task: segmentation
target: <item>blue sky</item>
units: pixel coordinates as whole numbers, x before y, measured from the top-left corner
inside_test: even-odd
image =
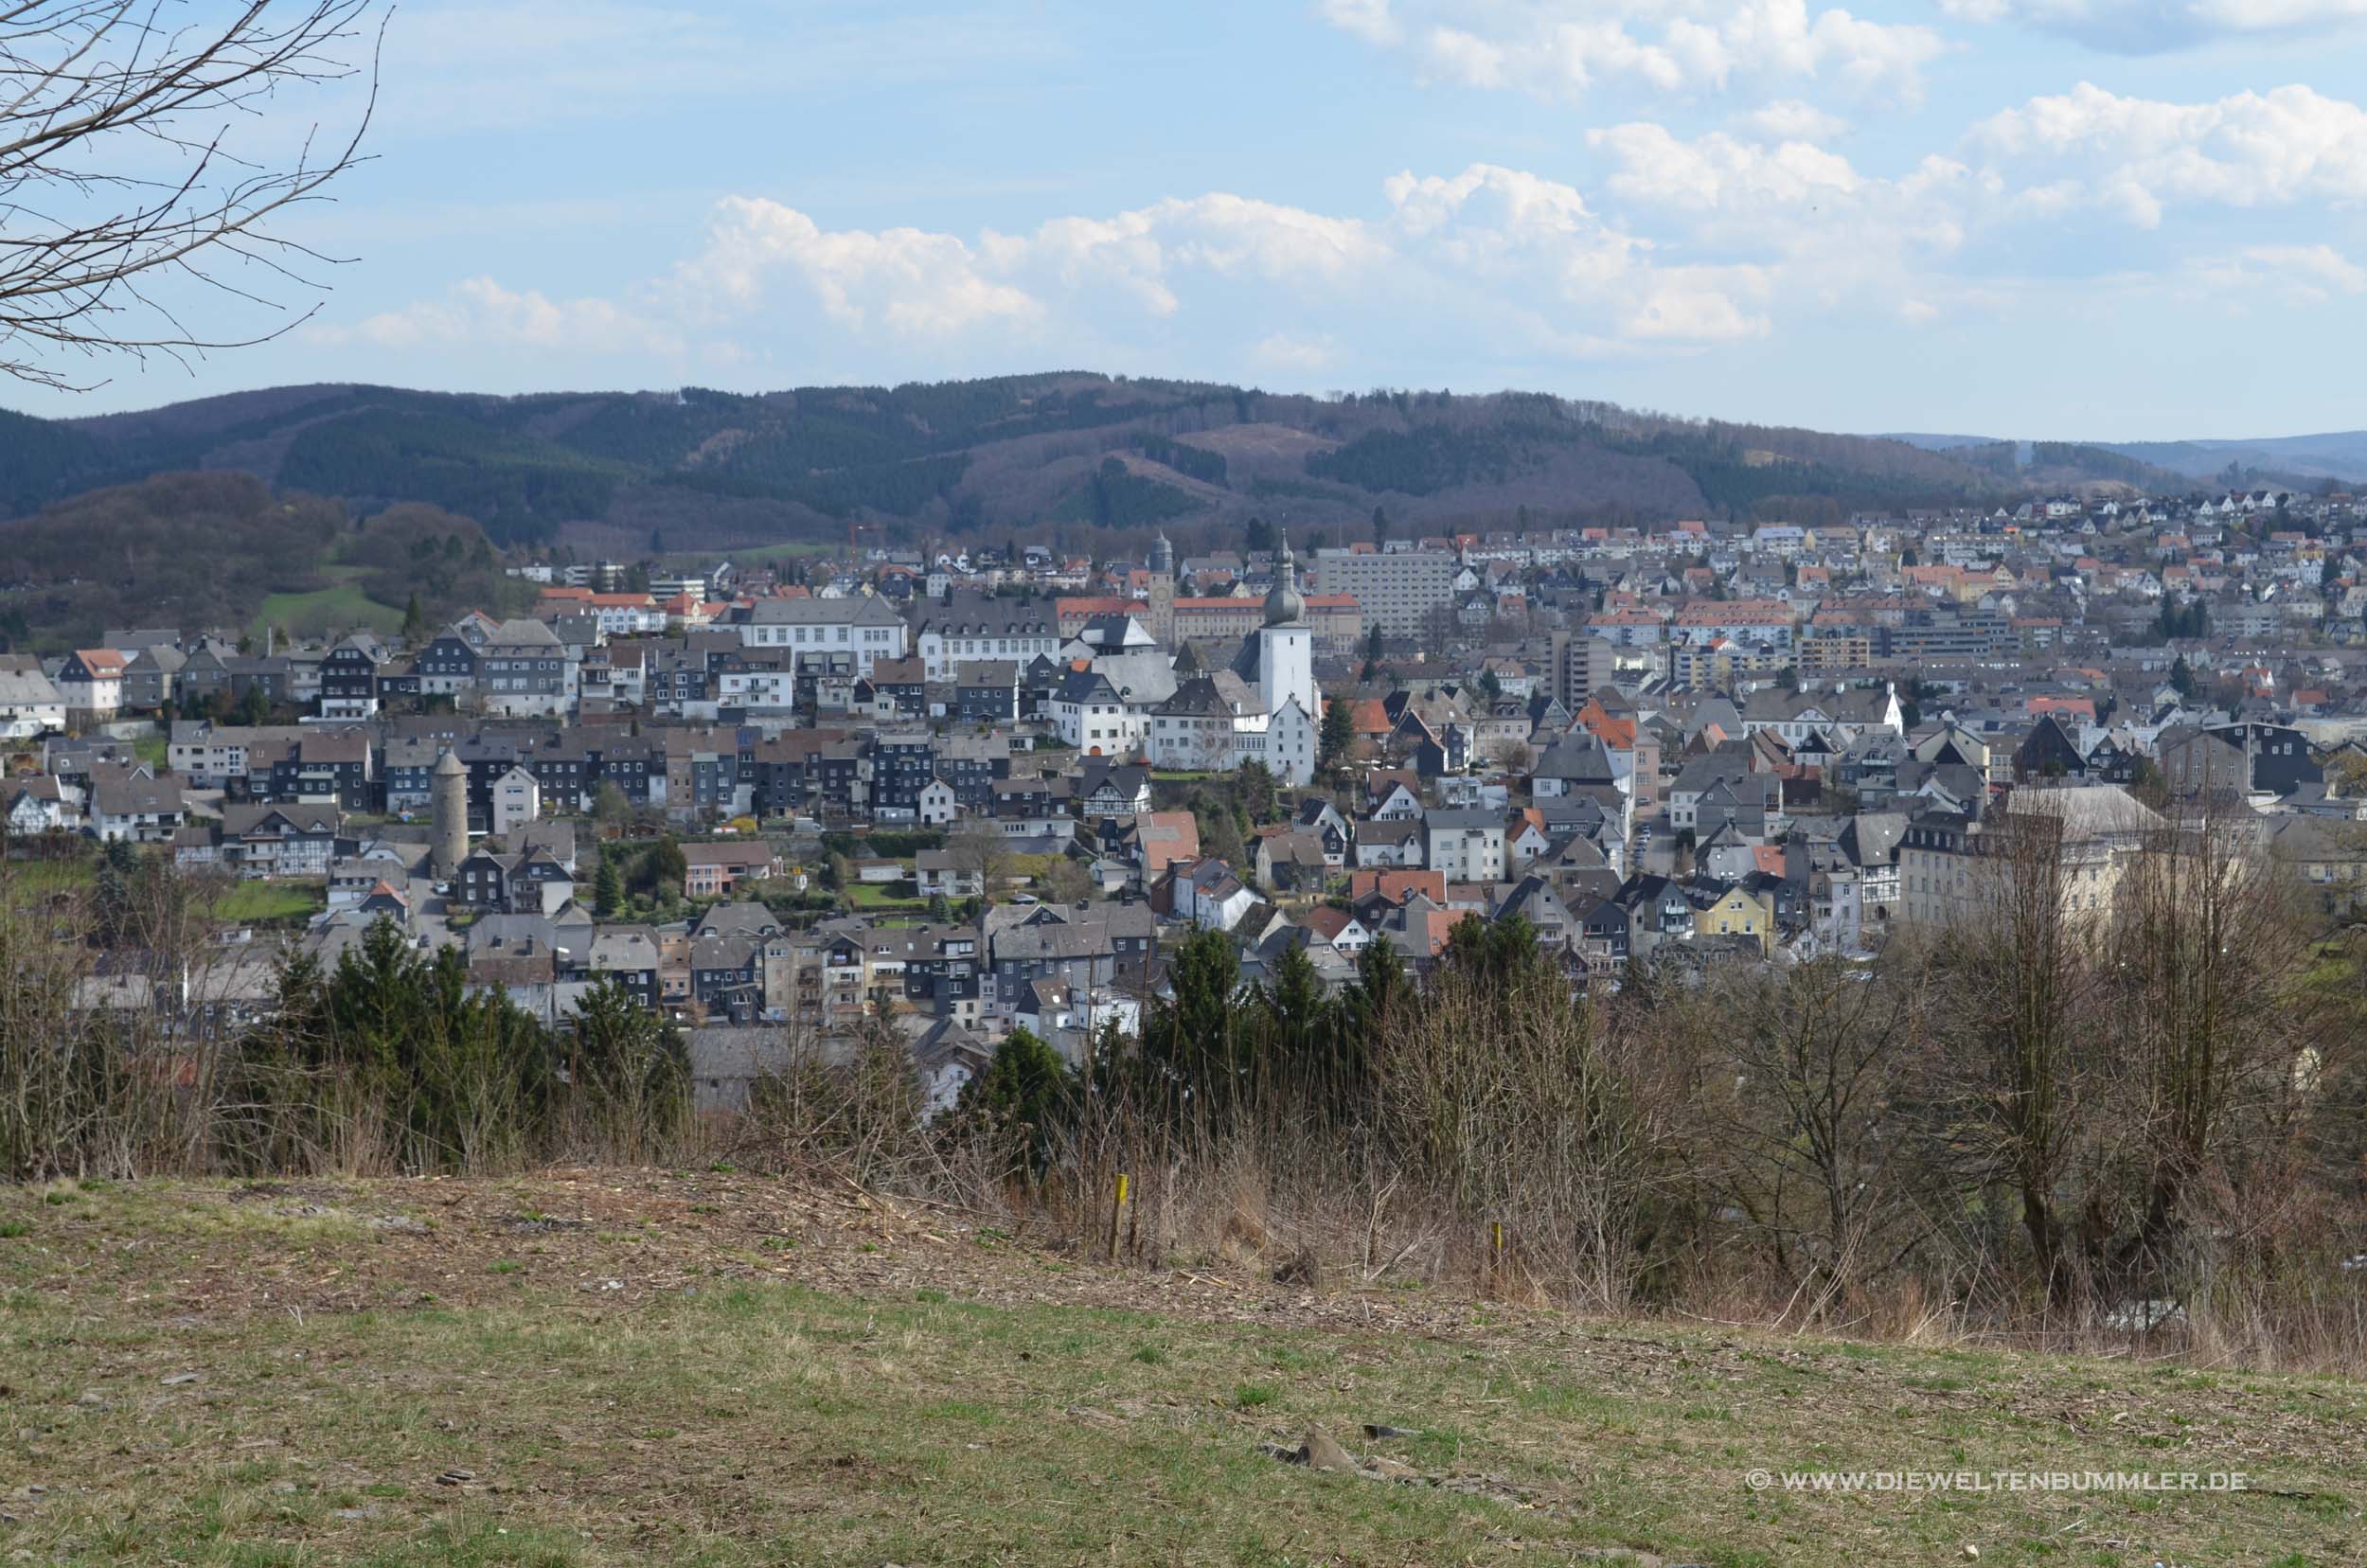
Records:
[[[903,381],[1058,367],[1244,382],[1285,390],[1527,387],[1681,412],[1834,428],[2125,438],[2275,434],[2367,426],[2367,0],[1868,0],[1861,8],[1766,0],[1205,0],[1200,5],[619,4],[610,0],[406,0],[389,27],[371,162],[285,232],[351,259],[311,321],[274,344],[178,367],[122,365],[94,393],[0,397],[37,413],[96,412],[280,382],[347,380],[483,391]],[[354,103],[332,88],[280,109],[334,126]]]

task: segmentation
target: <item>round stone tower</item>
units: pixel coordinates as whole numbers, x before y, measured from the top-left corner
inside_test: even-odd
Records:
[[[452,877],[468,852],[468,772],[454,752],[446,751],[433,770],[431,784],[432,837],[432,871],[436,880]]]

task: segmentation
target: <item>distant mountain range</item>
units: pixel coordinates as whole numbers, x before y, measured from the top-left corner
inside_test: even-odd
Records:
[[[2305,436],[2240,439],[2198,439],[2161,442],[2090,442],[2081,444],[2125,456],[2157,469],[2193,479],[2210,481],[2227,474],[2232,464],[2238,474],[2258,473],[2258,483],[2332,478],[2353,482],[2367,478],[2367,430]],[[1899,432],[1884,437],[1941,454],[2002,444],[1995,437]],[[2026,461],[2032,442],[2014,443]]]
[[[0,517],[31,514],[94,490],[186,471],[236,471],[371,515],[399,503],[427,504],[478,522],[496,543],[562,540],[580,548],[628,555],[849,537],[850,526],[907,537],[1032,530],[1075,539],[1163,527],[1184,546],[1231,536],[1253,513],[1335,539],[1370,536],[1377,508],[1393,529],[1641,521],[1700,515],[1824,521],[1866,508],[1996,503],[2038,491],[2094,486],[2180,489],[2234,462],[2287,477],[2367,473],[2367,433],[2246,443],[2085,444],[1930,436],[1885,437],[1700,421],[1539,395],[1379,392],[1333,401],[1219,384],[1053,373],[901,387],[808,387],[775,393],[550,393],[503,399],[343,384],[267,388],[134,413],[54,421],[0,412]]]

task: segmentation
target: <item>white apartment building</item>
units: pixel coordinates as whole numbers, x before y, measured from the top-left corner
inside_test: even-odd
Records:
[[[1315,595],[1349,594],[1356,597],[1366,631],[1378,624],[1387,635],[1418,635],[1425,630],[1430,614],[1451,604],[1460,563],[1452,553],[1442,551],[1361,551],[1346,549],[1323,549],[1315,552]]]
[[[836,598],[779,598],[759,600],[738,628],[743,647],[797,650],[801,664],[813,663],[862,676],[869,675],[877,660],[904,658],[908,650],[908,628],[887,602],[867,594]]]

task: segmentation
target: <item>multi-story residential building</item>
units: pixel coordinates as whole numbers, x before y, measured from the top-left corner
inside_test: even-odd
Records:
[[[493,835],[506,838],[518,829],[540,818],[543,807],[541,787],[536,775],[521,764],[512,768],[494,782],[490,794],[489,830]]]
[[[170,841],[186,821],[181,786],[169,777],[160,780],[149,767],[143,765],[129,769],[105,768],[93,775],[88,815],[92,832],[101,842],[164,843]]]
[[[1106,676],[1088,668],[1068,670],[1053,692],[1050,714],[1063,743],[1090,757],[1129,756],[1141,745],[1148,729],[1147,716],[1123,698]]]
[[[29,739],[47,734],[63,732],[66,727],[67,702],[54,681],[26,655],[22,668],[10,668],[15,655],[0,656],[0,739]]]
[[[924,601],[918,612],[917,650],[929,681],[958,681],[968,666],[988,661],[1006,661],[1016,669],[1037,657],[1057,658],[1061,641],[1053,600],[956,592],[948,602]]]
[[[774,846],[759,837],[707,843],[687,844],[682,846],[685,866],[684,896],[694,899],[730,897],[743,882],[766,880],[780,873],[781,865]]]
[[[955,717],[963,722],[991,724],[1007,723],[1018,718],[1018,663],[1008,661],[980,660],[963,664],[955,680]]]
[[[362,720],[378,713],[380,705],[379,672],[388,657],[387,651],[373,634],[363,633],[347,637],[322,657],[320,674],[320,713],[323,718]]]
[[[2123,877],[2150,836],[2165,826],[2162,818],[2116,785],[2089,785],[2058,788],[2018,787],[1992,821],[1935,811],[1909,820],[1897,845],[1901,919],[1934,927],[1993,918],[2012,893],[2033,875],[2054,880],[2065,913],[2084,918],[2099,917],[2111,908]]]
[[[457,626],[436,636],[417,656],[414,666],[423,696],[450,696],[474,687],[482,638],[472,643]]]
[[[220,857],[245,878],[327,877],[335,859],[355,854],[359,844],[344,831],[342,811],[333,806],[225,805],[220,830]]]
[[[144,713],[168,711],[173,702],[176,678],[187,658],[176,647],[167,644],[129,650],[119,700],[123,709]]]
[[[1874,637],[1874,657],[1883,660],[1924,663],[1952,660],[1990,660],[2007,656],[2018,645],[2008,615],[1997,611],[1924,609],[1907,611],[1897,625],[1878,626]]]
[[[1825,753],[1836,756],[1863,735],[1874,733],[1904,736],[1903,711],[1894,683],[1875,686],[1789,690],[1774,687],[1753,692],[1743,705],[1744,735],[1771,732],[1795,748],[1813,738],[1824,743]]]
[[[1348,595],[1356,600],[1361,626],[1367,631],[1377,625],[1388,635],[1418,635],[1431,626],[1434,614],[1451,607],[1460,563],[1453,553],[1442,550],[1373,550],[1361,548],[1321,549],[1314,553],[1314,592],[1318,596]]]
[[[659,968],[660,954],[655,933],[646,926],[606,925],[599,928],[592,944],[587,969],[596,979],[611,979],[621,985],[641,1006],[654,1009],[660,1004]]]
[[[878,660],[904,658],[908,650],[908,628],[885,599],[863,593],[843,597],[770,598],[757,601],[735,627],[743,645],[750,648],[786,648],[796,653],[798,665],[866,677]]]
[[[1442,873],[1450,883],[1465,882],[1493,882],[1504,880],[1506,871],[1505,823],[1502,813],[1485,809],[1437,809],[1427,811],[1423,818],[1425,862],[1429,868]]]
[[[1698,648],[1722,642],[1788,656],[1792,647],[1796,623],[1792,606],[1778,599],[1706,599],[1688,602],[1679,611],[1670,628],[1673,640]]]
[[[562,716],[573,710],[577,687],[577,665],[551,628],[542,621],[522,618],[502,622],[484,646],[478,658],[477,689],[489,712],[509,716]]]
[[[304,801],[333,802],[349,811],[363,811],[374,805],[375,759],[368,734],[361,728],[328,730],[309,727],[250,741],[246,785],[251,798],[285,803]]]
[[[108,649],[75,650],[66,655],[54,680],[75,722],[81,723],[102,722],[113,718],[119,708],[127,659],[121,651]]]
[[[874,738],[872,745],[871,804],[875,813],[917,813],[920,793],[934,775],[935,754],[934,739],[926,731],[881,733]]]

